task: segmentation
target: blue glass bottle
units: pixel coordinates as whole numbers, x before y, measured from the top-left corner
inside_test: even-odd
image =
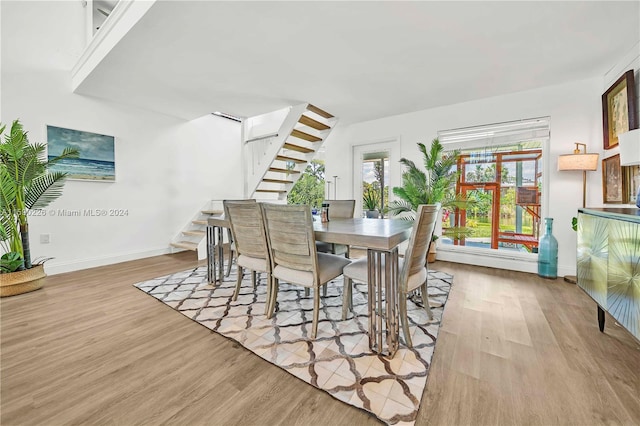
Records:
[[[556,279],[557,275],[558,244],[556,239],[552,234],[553,218],[545,218],[545,231],[539,242],[538,257],[538,275],[545,278]]]

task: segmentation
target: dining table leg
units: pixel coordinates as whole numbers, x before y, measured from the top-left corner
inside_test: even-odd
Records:
[[[207,263],[207,277],[208,283],[222,282],[224,277],[224,264],[223,235],[223,227],[208,225],[206,228]]]
[[[398,252],[397,247],[391,250],[367,249],[368,280],[369,346],[372,351],[392,358],[398,349],[399,343],[398,300]]]

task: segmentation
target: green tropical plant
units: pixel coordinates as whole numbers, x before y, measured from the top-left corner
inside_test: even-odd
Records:
[[[403,158],[399,161],[406,167],[402,175],[402,187],[393,187],[393,192],[400,200],[393,201],[389,207],[389,213],[401,219],[414,220],[418,205],[423,204],[433,204],[440,203],[443,209],[467,209],[475,205],[475,200],[455,192],[455,185],[460,172],[456,170],[456,162],[460,152],[456,150],[446,153],[441,143],[436,137],[429,148],[423,143],[417,144],[422,155],[425,171],[421,170],[413,161]],[[458,239],[472,234],[473,229],[465,227],[452,227],[445,230],[445,235]]]
[[[368,188],[368,190],[364,191],[363,196],[363,206],[365,210],[369,210],[371,211],[375,210],[379,207],[380,201],[380,194],[373,188]]]
[[[14,252],[7,252],[0,257],[0,273],[5,273],[14,272],[18,270],[22,267],[23,261],[22,257],[20,253]]]
[[[66,158],[77,158],[79,154],[78,150],[66,147],[60,156],[47,160],[46,149],[46,144],[40,143],[29,144],[27,135],[19,121],[14,120],[9,133],[4,135],[4,139],[0,141],[0,235],[5,251],[17,253],[21,259],[20,269],[28,269],[32,267],[29,239],[28,211],[32,209],[41,209],[46,207],[61,195],[66,175],[62,172],[49,172],[48,167]],[[0,136],[4,134],[7,125],[0,124]]]

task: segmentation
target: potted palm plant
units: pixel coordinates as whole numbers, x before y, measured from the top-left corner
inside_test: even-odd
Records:
[[[473,205],[474,199],[467,199],[461,194],[456,194],[455,187],[459,174],[455,167],[459,151],[455,150],[446,154],[442,145],[436,137],[429,148],[423,143],[417,144],[423,156],[424,171],[419,168],[413,161],[403,158],[399,161],[406,167],[402,175],[402,187],[393,187],[393,192],[399,199],[390,203],[389,210],[390,214],[399,218],[409,220],[414,220],[418,205],[423,204],[440,204],[444,210],[459,209],[467,209]],[[450,227],[445,230],[444,235],[457,239],[470,235],[473,229],[465,227]],[[435,260],[435,250],[436,244],[430,244],[430,261]],[[438,235],[434,234],[432,242],[438,239]]]
[[[29,241],[29,211],[45,208],[61,195],[66,175],[62,172],[49,172],[48,167],[66,158],[77,158],[79,153],[76,149],[66,148],[60,156],[47,160],[46,145],[41,143],[30,144],[27,135],[19,121],[14,120],[9,131],[0,142],[0,245],[4,253],[0,259],[0,297],[9,296],[35,290],[41,287],[44,276],[43,260],[32,262]],[[0,124],[0,137],[5,133],[6,125]]]
[[[367,218],[379,218],[379,213],[378,208],[380,201],[380,196],[376,190],[371,188],[369,188],[363,192],[363,210],[365,210]]]

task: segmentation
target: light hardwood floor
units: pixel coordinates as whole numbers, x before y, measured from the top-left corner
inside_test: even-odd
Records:
[[[172,310],[130,285],[136,282],[196,266],[192,253],[157,257],[49,277],[43,290],[0,300],[0,425],[118,424],[237,425],[304,424],[376,424],[376,419],[331,397]],[[451,425],[520,424],[558,425],[619,424],[640,425],[640,344],[608,316],[605,334],[598,333],[595,304],[578,288],[559,279],[551,282],[530,274],[439,262],[433,268],[454,274],[454,284],[447,304],[428,382],[417,424]]]

